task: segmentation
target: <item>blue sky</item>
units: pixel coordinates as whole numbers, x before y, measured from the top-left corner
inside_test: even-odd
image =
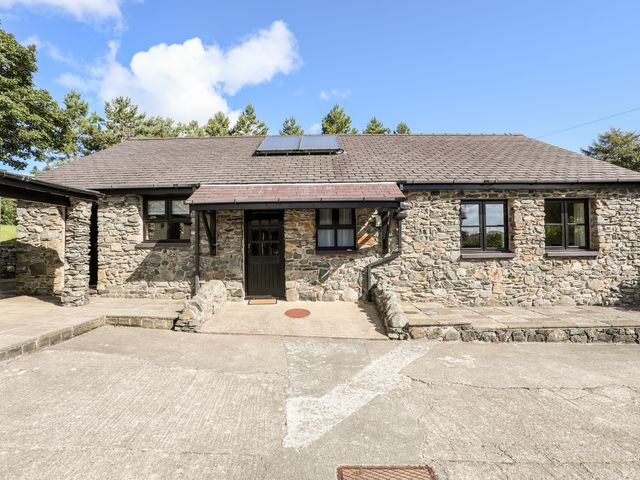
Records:
[[[220,107],[233,114],[250,101],[275,134],[286,116],[294,115],[309,133],[336,101],[342,105],[360,130],[374,114],[392,129],[402,119],[416,132],[519,132],[534,137],[640,106],[639,1],[440,1],[388,2],[326,1],[312,5],[307,2],[258,2],[82,0],[0,0],[1,25],[22,41],[35,41],[39,46],[38,85],[51,91],[59,100],[70,87],[80,88],[93,107],[101,112],[103,99],[114,94],[130,95],[150,114],[170,114],[175,118],[202,117]],[[574,150],[589,144],[598,133],[612,126],[637,130],[640,123],[640,110],[616,118],[543,138],[547,142]],[[132,72],[131,61],[137,53],[137,63]]]

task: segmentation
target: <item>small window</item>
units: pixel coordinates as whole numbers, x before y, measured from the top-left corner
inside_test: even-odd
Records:
[[[154,199],[144,199],[144,240],[147,242],[189,242],[191,235],[191,218],[189,210],[189,206],[185,203],[185,199]]]
[[[316,213],[317,233],[316,245],[318,250],[350,250],[355,248],[355,210],[346,208],[344,209],[318,209]]]
[[[574,248],[589,249],[589,230],[588,207],[588,200],[582,199],[562,199],[545,200],[545,242],[546,248],[555,249],[565,249]]]
[[[496,251],[506,251],[508,246],[507,205],[506,201],[463,201],[461,205],[460,217],[461,239],[461,247],[465,250]]]

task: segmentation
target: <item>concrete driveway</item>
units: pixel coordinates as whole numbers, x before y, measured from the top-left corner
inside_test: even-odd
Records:
[[[440,479],[640,479],[640,348],[636,345],[580,344],[487,344],[308,339],[261,336],[201,335],[106,326],[55,346],[0,365],[0,478],[102,478],[319,479],[335,479],[338,464],[405,465],[426,464],[432,466]]]

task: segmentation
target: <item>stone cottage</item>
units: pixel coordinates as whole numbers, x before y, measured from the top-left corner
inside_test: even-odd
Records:
[[[46,229],[51,259],[38,269],[18,264],[17,287],[26,293],[54,293],[64,286],[64,248],[80,244],[78,255],[86,255],[87,274],[79,279],[76,292],[82,297],[88,282],[101,296],[188,298],[208,279],[223,280],[230,297],[237,299],[263,296],[307,300],[357,300],[367,296],[373,284],[383,285],[405,298],[455,305],[637,304],[640,257],[640,174],[519,135],[313,135],[295,136],[133,139],[39,175],[42,180],[100,193],[94,202],[77,200],[68,208],[23,202],[19,206],[19,241],[24,245],[43,241],[38,228]],[[70,215],[79,228],[64,231]],[[81,235],[87,242],[68,241]],[[54,241],[67,235],[67,242]]]

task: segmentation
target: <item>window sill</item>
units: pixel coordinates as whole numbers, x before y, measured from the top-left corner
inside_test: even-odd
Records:
[[[490,252],[488,251],[485,252],[461,253],[461,259],[466,260],[472,260],[495,259],[510,259],[515,258],[516,254],[512,252]]]
[[[599,253],[597,250],[582,250],[560,249],[558,250],[546,250],[545,255],[550,258],[558,258],[579,257],[594,258],[598,257]]]
[[[355,249],[341,250],[343,249],[327,250],[317,250],[315,251],[316,255],[352,255],[357,253],[357,249],[353,248]]]
[[[138,249],[190,249],[191,247],[190,242],[144,242],[136,245],[135,248]]]

